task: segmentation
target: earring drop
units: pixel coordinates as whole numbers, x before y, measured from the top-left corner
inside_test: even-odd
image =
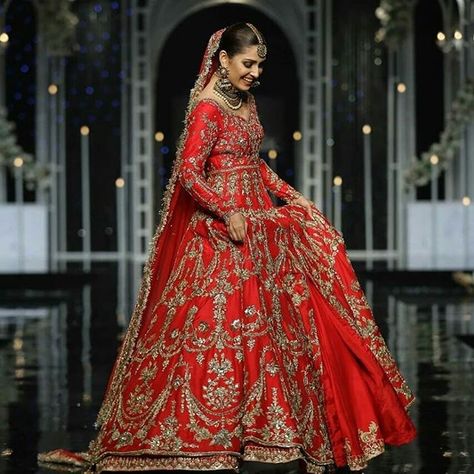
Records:
[[[224,101],[231,109],[236,110],[240,108],[243,102],[241,95],[237,89],[233,86],[231,82],[228,78],[229,71],[225,66],[219,65],[215,72],[218,78],[215,84],[213,89],[214,93],[223,99]]]

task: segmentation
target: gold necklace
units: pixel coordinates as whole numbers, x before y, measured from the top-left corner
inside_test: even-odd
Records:
[[[243,103],[242,96],[238,90],[233,87],[223,88],[221,87],[218,79],[213,86],[213,92],[221,98],[223,99],[227,106],[233,110],[237,110],[241,107]]]

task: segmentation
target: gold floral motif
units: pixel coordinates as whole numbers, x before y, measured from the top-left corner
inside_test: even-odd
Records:
[[[378,426],[374,421],[370,421],[368,428],[368,431],[364,431],[358,427],[358,435],[360,450],[362,450],[362,454],[353,455],[353,448],[349,439],[345,437],[344,444],[344,448],[347,459],[348,466],[353,470],[357,470],[364,469],[367,465],[368,460],[369,460],[383,452],[385,448],[385,444],[382,438],[378,438]]]
[[[229,372],[232,371],[232,365],[229,360],[225,358],[224,354],[220,354],[220,361],[217,355],[217,353],[209,363],[208,367],[208,371],[217,374],[217,379],[222,378]]]
[[[142,369],[140,376],[140,381],[141,379],[144,383],[148,383],[156,377],[157,372],[158,368],[151,363]]]
[[[158,424],[159,434],[152,437],[145,443],[150,447],[150,449],[157,452],[162,451],[173,451],[177,452],[182,451],[183,448],[198,448],[197,444],[184,442],[180,437],[179,432],[182,428],[175,415],[167,417],[164,421]]]
[[[239,386],[235,381],[233,377],[229,377],[221,385],[217,379],[211,380],[210,378],[203,387],[203,397],[212,408],[220,410],[236,403],[239,392]]]
[[[130,396],[127,400],[127,411],[132,415],[136,415],[144,412],[148,409],[153,396],[153,392],[151,388],[147,388],[143,391],[142,386],[138,385],[133,391]]]
[[[298,436],[287,424],[287,414],[283,408],[278,404],[277,397],[277,392],[276,388],[272,388],[272,402],[267,413],[267,424],[261,429],[264,441],[271,441],[290,442]]]
[[[278,365],[273,361],[269,363],[268,363],[265,368],[267,372],[268,372],[272,375],[276,375],[279,371],[280,369]]]

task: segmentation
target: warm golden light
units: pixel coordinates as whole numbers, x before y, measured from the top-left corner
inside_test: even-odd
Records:
[[[13,340],[13,349],[17,351],[22,349],[23,347],[23,339],[19,337],[15,337]]]
[[[302,138],[302,133],[299,131],[295,131],[293,134],[293,139],[296,141],[300,141]]]
[[[442,32],[438,32],[437,35],[437,40],[440,41],[445,41],[446,39],[446,37],[444,33]]]
[[[24,162],[23,158],[19,157],[16,157],[13,162],[14,166],[18,168],[22,167],[24,163]]]
[[[123,188],[125,185],[125,180],[122,178],[117,178],[115,182],[116,187],[119,188]]]
[[[58,91],[58,86],[55,84],[50,84],[48,87],[48,93],[51,95],[56,95]]]
[[[462,199],[462,203],[464,206],[468,206],[471,204],[471,200],[470,197],[466,196],[465,195]]]
[[[342,178],[339,176],[335,176],[333,180],[333,184],[336,186],[341,186],[342,184]]]
[[[431,164],[436,165],[437,165],[439,161],[439,157],[436,155],[434,154],[430,156],[430,160]]]
[[[272,149],[268,151],[268,157],[271,159],[276,159],[278,155],[278,152],[276,150]]]
[[[88,126],[82,126],[80,129],[80,131],[81,135],[86,136],[88,136],[90,132],[90,130]]]
[[[403,83],[399,83],[397,86],[397,91],[400,93],[405,93],[407,88],[405,87],[407,86]]]
[[[362,129],[363,134],[367,135],[371,134],[372,130],[370,125],[367,124],[363,126]]]
[[[164,133],[160,131],[156,132],[154,137],[156,142],[162,142],[164,139]]]
[[[25,377],[25,370],[22,368],[17,368],[19,369],[15,369],[15,378],[17,379],[21,379]],[[20,365],[18,362],[18,361],[15,362]]]
[[[454,38],[457,40],[461,40],[463,37],[462,33],[458,30],[454,32]]]
[[[0,34],[0,43],[4,43],[4,44],[8,42],[9,40],[9,35],[6,33],[4,32]]]

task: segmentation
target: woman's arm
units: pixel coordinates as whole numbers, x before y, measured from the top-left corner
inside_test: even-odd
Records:
[[[269,165],[260,157],[260,161],[259,165],[262,178],[265,186],[267,190],[268,190],[278,197],[282,199],[287,203],[292,201],[302,196],[302,194],[297,191],[289,184],[285,181],[279,177],[277,173],[271,169]]]
[[[222,198],[206,183],[204,171],[206,161],[218,137],[218,127],[219,111],[216,106],[210,103],[200,101],[192,111],[187,122],[188,132],[183,147],[181,156],[182,162],[178,176],[179,181],[191,196],[202,206],[215,214],[227,223],[230,216],[236,211],[222,200]]]

